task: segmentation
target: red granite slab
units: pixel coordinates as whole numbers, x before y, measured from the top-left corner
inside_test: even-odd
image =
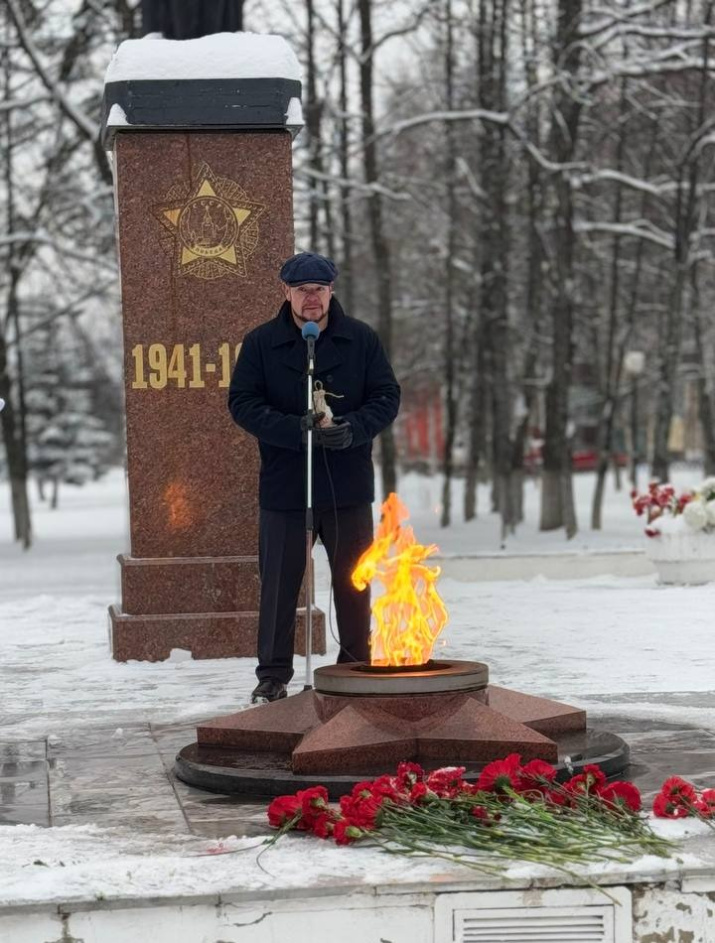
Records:
[[[122,304],[131,555],[122,563],[123,605],[111,611],[113,654],[117,660],[166,658],[173,647],[189,648],[196,658],[254,655],[257,605],[258,451],[255,440],[234,425],[227,408],[227,387],[240,343],[251,329],[275,316],[282,300],[278,271],[293,249],[292,170],[291,135],[283,132],[124,132],[116,137],[114,159]],[[315,651],[325,651],[322,623],[317,618]]]
[[[124,555],[119,555],[122,579],[122,610],[126,615],[257,611],[259,605],[260,583],[257,557],[206,557],[137,559]]]
[[[118,661],[138,660],[159,661],[169,658],[172,648],[189,650],[196,659],[235,657],[255,657],[257,640],[258,612],[204,613],[187,613],[133,616],[121,612],[115,605],[110,610],[111,646],[114,659]],[[324,613],[313,609],[313,653],[323,654],[326,650]],[[304,610],[297,610],[295,649],[297,654],[305,655],[305,623]]]
[[[316,710],[313,692],[307,691],[272,703],[243,710],[234,714],[214,718],[203,723],[197,727],[197,742],[202,745],[232,746],[252,752],[291,752],[298,744],[305,733],[320,723]]]
[[[557,761],[558,753],[557,745],[546,737],[465,696],[463,703],[451,712],[429,717],[414,725],[419,759],[425,762],[455,763],[466,762],[486,762],[501,758],[510,753],[520,753],[524,760],[538,758],[552,762]]]
[[[493,710],[548,736],[585,729],[587,718],[586,711],[563,703],[526,694],[497,686],[490,685],[488,689],[487,704]]]
[[[484,763],[518,752],[524,761],[537,758],[557,763],[559,746],[547,735],[532,726],[537,723],[566,725],[563,732],[572,732],[586,715],[570,706],[504,689],[489,687],[489,705],[484,703],[483,692],[452,693],[441,695],[404,695],[388,697],[349,697],[306,692],[258,708],[212,719],[198,727],[198,745],[219,746],[249,753],[272,752],[290,756],[293,773],[308,775],[345,775],[393,769],[401,760],[418,760],[427,766]],[[496,702],[522,715],[528,724],[494,707]]]
[[[291,138],[289,133],[172,132],[117,135],[115,151],[123,319],[131,543],[132,558],[255,555],[257,548],[257,487],[258,455],[255,440],[236,427],[227,410],[220,345],[229,344],[232,367],[236,346],[250,329],[274,316],[282,300],[278,275],[281,264],[293,252],[292,178]],[[250,206],[252,230],[244,259],[237,247],[237,264],[225,266],[222,277],[211,277],[184,256],[183,228],[170,225],[205,180],[221,196],[221,205]],[[176,375],[162,386],[162,374],[150,371],[149,347],[158,344],[170,355],[179,344],[188,374],[183,383]],[[137,385],[138,347],[143,357],[145,386]],[[196,378],[189,347],[199,345]],[[197,204],[196,214],[207,208]]]
[[[292,755],[292,769],[295,774],[313,774],[336,775],[355,772],[372,767],[382,767],[387,771],[403,759],[409,759],[415,755],[416,743],[409,729],[396,727],[394,718],[377,710],[366,710],[362,707],[349,706],[326,723],[307,733]]]
[[[328,720],[346,707],[369,704],[371,709],[377,709],[393,717],[396,723],[409,722],[422,719],[427,716],[450,711],[463,702],[467,695],[459,693],[436,694],[428,695],[354,697],[319,693],[316,692],[317,711],[323,722]],[[484,692],[474,692],[479,694]]]

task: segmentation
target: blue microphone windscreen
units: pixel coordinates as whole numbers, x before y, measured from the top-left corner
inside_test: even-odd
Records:
[[[302,328],[301,333],[304,340],[313,339],[319,338],[320,330],[315,322],[306,322]]]

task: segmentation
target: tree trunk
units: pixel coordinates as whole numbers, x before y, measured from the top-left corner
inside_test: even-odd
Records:
[[[709,133],[712,124],[707,118],[709,108],[708,93],[710,77],[708,32],[703,41],[703,52],[698,109],[691,131],[690,139],[679,168],[675,218],[674,258],[675,278],[666,315],[664,330],[660,334],[658,377],[655,393],[655,423],[653,445],[652,478],[667,482],[669,475],[669,438],[682,337],[682,329],[691,257],[692,235],[696,225],[696,212],[698,201],[699,162],[702,151],[700,145],[704,134]],[[704,24],[709,27],[712,15],[712,1],[706,5]]]
[[[573,492],[570,444],[568,440],[568,401],[572,375],[575,266],[575,248],[574,215],[570,178],[563,173],[554,176],[553,238],[550,257],[552,292],[552,377],[546,392],[546,422],[543,456],[544,473],[542,487],[541,531],[564,527],[569,540],[577,531]],[[582,99],[568,87],[578,72],[581,53],[578,32],[582,9],[582,0],[559,0],[557,33],[553,51],[555,67],[561,70],[561,82],[555,94],[554,111],[550,131],[550,148],[554,161],[566,164],[573,159],[576,150]]]
[[[470,392],[469,421],[469,441],[465,483],[464,506],[464,521],[473,520],[477,515],[479,472],[480,461],[486,450],[486,417],[488,396],[487,392],[485,352],[481,319],[481,312],[477,312],[473,341],[475,369]]]
[[[488,356],[492,412],[493,507],[499,512],[502,522],[502,540],[514,525],[511,480],[513,450],[511,439],[512,398],[507,356],[509,351],[508,297],[507,291],[509,244],[507,191],[508,169],[504,129],[489,125],[482,128],[479,143],[480,184],[485,196],[479,221],[478,236],[482,258],[481,269],[480,304],[485,328],[484,335]],[[506,23],[508,15],[507,0],[480,0],[477,32],[478,52],[478,102],[484,110],[502,111],[506,109],[506,84],[507,52]]]
[[[314,0],[306,0],[306,41],[307,63],[305,122],[307,134],[308,168],[316,171],[320,170],[320,151],[321,147],[320,134],[320,104],[317,99],[314,46],[315,33],[314,10]],[[319,229],[319,193],[320,183],[318,177],[308,176],[309,196],[308,202],[309,218],[310,247],[312,251],[320,252]]]
[[[347,64],[346,41],[347,27],[344,10],[344,0],[338,0],[337,12],[338,18],[338,46],[340,85],[339,95],[341,116],[339,124],[339,156],[341,179],[346,182],[350,177]],[[340,285],[340,295],[349,314],[353,313],[354,295],[353,266],[353,226],[350,202],[350,188],[343,184],[340,189],[340,213],[342,225],[342,263]]]
[[[19,293],[20,268],[17,245],[11,242],[7,249],[6,265],[9,276],[5,318],[0,317],[0,398],[5,399],[5,407],[0,413],[0,419],[6,451],[8,474],[10,482],[15,539],[28,550],[32,542],[30,507],[27,492],[27,464],[24,428],[24,397],[20,394],[20,413],[16,415],[8,357],[7,341],[4,324],[12,324],[19,340]],[[7,234],[13,234],[16,230],[15,210],[14,147],[12,121],[12,112],[9,108],[5,113],[3,147]],[[3,54],[4,99],[8,101],[12,99],[9,47],[4,47]]]
[[[457,420],[457,400],[455,390],[455,367],[456,353],[454,339],[454,285],[455,279],[454,260],[456,253],[457,229],[456,162],[456,146],[454,126],[449,120],[445,126],[445,143],[446,147],[445,176],[447,188],[447,249],[445,261],[445,405],[446,418],[443,463],[443,477],[441,526],[448,526],[451,522],[451,492],[453,469],[453,457]],[[445,106],[448,112],[454,108],[453,79],[453,29],[451,0],[445,0],[446,34],[445,59]]]
[[[374,82],[373,73],[374,57],[372,30],[372,0],[358,0],[361,29],[360,83],[362,114],[362,149],[365,181],[369,185],[379,183],[379,170],[374,117]],[[377,278],[378,300],[378,333],[387,355],[391,360],[392,348],[392,333],[391,260],[389,242],[385,237],[381,194],[374,190],[368,200],[368,212],[373,256]],[[397,482],[396,465],[396,453],[393,429],[391,425],[381,434],[381,471],[383,496],[396,491]]]
[[[27,491],[26,467],[21,445],[11,388],[11,382],[8,370],[6,341],[0,329],[0,398],[5,399],[5,407],[0,413],[0,422],[2,429],[10,485],[15,539],[23,544],[24,549],[29,549],[32,539],[30,509]]]
[[[50,506],[52,510],[56,510],[58,506],[59,487],[60,483],[59,478],[54,478],[52,482],[52,490],[51,501]]]
[[[703,440],[704,462],[705,477],[715,476],[715,412],[710,379],[711,375],[706,355],[705,338],[703,329],[700,291],[698,277],[698,266],[694,263],[691,274],[691,289],[692,303],[691,307],[693,319],[694,333],[700,366],[700,373],[697,384],[698,404],[698,409]]]
[[[523,367],[522,384],[522,395],[524,403],[524,414],[517,427],[512,449],[512,495],[513,511],[516,523],[522,523],[524,515],[525,450],[537,402],[537,389],[536,382],[539,364],[537,342],[542,317],[544,250],[538,226],[543,207],[543,185],[541,168],[536,160],[530,160],[527,167],[528,246],[527,251],[527,287],[525,299],[525,330],[527,334],[526,354]],[[538,59],[537,48],[539,31],[534,1],[521,0],[519,12],[521,21],[522,55],[529,89],[535,89],[540,81],[536,64]],[[526,119],[526,125],[530,140],[541,150],[541,131],[540,96],[534,95]]]
[[[623,359],[616,350],[616,337],[618,321],[621,251],[622,240],[617,234],[613,240],[610,273],[609,312],[606,345],[606,360],[603,381],[603,402],[598,434],[598,455],[596,484],[592,504],[591,527],[594,531],[602,528],[602,509],[609,463],[612,457],[617,399]],[[618,125],[620,129],[616,151],[616,171],[622,172],[624,163],[628,125],[625,118],[629,104],[627,96],[627,79],[621,81]],[[621,222],[623,197],[621,186],[617,183],[612,217],[617,225]]]

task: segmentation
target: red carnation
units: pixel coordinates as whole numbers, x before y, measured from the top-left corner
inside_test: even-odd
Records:
[[[373,781],[371,790],[373,796],[385,797],[397,802],[400,798],[396,787],[396,781],[391,777],[387,775],[383,775]]]
[[[518,790],[519,786],[519,780],[521,768],[520,763],[521,758],[519,754],[511,754],[504,759],[495,761],[484,767],[477,781],[477,789],[484,791],[504,792],[508,789]]]
[[[607,779],[601,768],[594,764],[587,764],[583,768],[581,773],[574,776],[564,785],[564,789],[572,793],[576,793],[589,794],[600,789],[606,785]]]
[[[350,795],[354,798],[367,798],[373,795],[373,781],[362,781],[354,785]]]
[[[417,782],[412,788],[409,793],[409,802],[414,804],[418,803],[428,795],[429,791],[426,784],[423,782]]]
[[[670,799],[661,792],[655,798],[653,804],[653,812],[655,816],[660,818],[677,819],[689,816],[689,810],[683,805]]]
[[[715,817],[715,789],[704,789],[698,800],[698,809],[701,815],[706,818],[710,818]]]
[[[634,784],[629,782],[617,782],[607,785],[598,790],[597,795],[601,798],[603,802],[622,811],[638,812],[641,810],[642,804],[640,792]]]
[[[301,810],[301,800],[295,795],[284,795],[273,800],[270,804],[267,811],[270,826],[276,828],[281,828],[297,815]]]
[[[312,821],[312,832],[319,838],[325,839],[333,835],[334,830],[337,820],[335,813],[328,811],[320,814]]]
[[[464,783],[462,778],[465,771],[465,767],[443,767],[428,774],[426,782],[427,787],[439,796],[443,798],[452,798],[463,789]]]
[[[377,816],[386,797],[370,795],[344,796],[340,798],[340,808],[343,815],[364,829],[375,829],[377,822]]]
[[[674,488],[670,484],[662,487],[657,496],[658,505],[662,508],[665,508],[670,503],[674,496]]]
[[[318,810],[325,808],[328,802],[328,794],[325,786],[316,786],[298,792],[297,795],[301,802],[301,806],[304,814],[313,814]]]
[[[685,780],[678,776],[673,776],[666,780],[661,787],[661,793],[668,799],[673,802],[679,802],[686,806],[694,803],[697,798],[697,794],[695,788]]]
[[[302,818],[297,827],[302,830],[308,830],[312,829],[315,818],[327,809],[328,801],[328,794],[325,786],[316,786],[305,790],[299,791],[295,796],[300,800],[302,813]]]
[[[556,769],[550,764],[539,759],[533,759],[523,766],[519,774],[519,788],[521,791],[543,793],[547,789],[549,784],[555,780],[557,773]]]
[[[351,843],[363,836],[362,830],[353,822],[349,819],[344,818],[335,822],[333,833],[333,837],[338,845],[346,845]]]
[[[408,791],[418,783],[424,782],[425,774],[423,768],[418,764],[411,762],[402,762],[397,766],[396,782],[397,788],[403,791]]]

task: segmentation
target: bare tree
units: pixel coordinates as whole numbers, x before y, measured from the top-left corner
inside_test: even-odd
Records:
[[[445,260],[444,283],[445,336],[444,347],[444,370],[445,388],[444,395],[446,418],[443,463],[443,479],[441,525],[448,526],[451,521],[451,495],[455,439],[457,423],[455,319],[455,263],[458,222],[456,183],[457,155],[455,129],[451,121],[445,124],[445,147],[444,174],[446,185],[447,223],[447,240]],[[445,41],[444,47],[445,105],[449,112],[454,108],[454,28],[451,0],[444,0],[444,15]]]
[[[660,336],[658,351],[658,377],[655,392],[652,472],[653,477],[665,481],[669,475],[669,436],[680,355],[687,291],[689,286],[694,234],[696,229],[700,165],[704,144],[713,127],[713,120],[708,116],[710,75],[710,49],[709,34],[703,38],[702,59],[697,107],[689,126],[689,133],[677,167],[677,185],[673,226],[674,275]],[[703,20],[707,28],[711,24],[713,4],[710,0],[705,7]]]
[[[541,530],[564,528],[569,539],[575,535],[577,527],[573,493],[569,436],[569,392],[572,378],[574,310],[576,286],[574,210],[570,177],[565,171],[552,175],[553,201],[551,223],[553,230],[548,261],[551,287],[552,335],[551,378],[546,391],[546,422],[543,456]],[[577,149],[582,100],[576,89],[582,51],[578,30],[582,9],[582,0],[559,0],[553,50],[558,83],[554,96],[549,137],[549,152],[555,164],[566,165],[573,161]]]
[[[362,117],[362,150],[364,177],[368,185],[378,184],[380,179],[377,144],[375,133],[374,82],[374,52],[372,21],[372,0],[358,0],[361,35],[360,79]],[[378,332],[388,357],[392,356],[393,340],[391,251],[386,236],[383,215],[382,196],[377,186],[368,198],[368,213],[373,255],[377,281],[378,315]],[[388,427],[381,435],[381,471],[383,494],[387,494],[396,490],[397,483],[395,442],[392,427]]]

